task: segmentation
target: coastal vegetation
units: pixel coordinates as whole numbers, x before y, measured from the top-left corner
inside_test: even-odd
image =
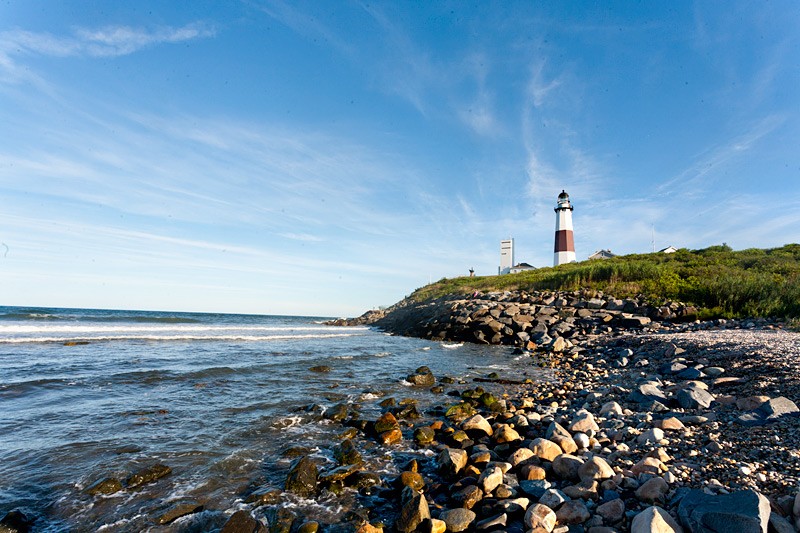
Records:
[[[679,301],[698,307],[699,318],[776,317],[794,318],[796,323],[800,314],[800,244],[788,244],[780,248],[735,250],[725,245],[696,250],[680,249],[674,253],[633,254],[602,260],[592,260],[500,276],[464,277],[445,279],[420,288],[410,295],[411,299],[418,302],[453,294],[496,291],[590,290],[601,291],[619,298],[639,296],[656,305],[670,301]]]

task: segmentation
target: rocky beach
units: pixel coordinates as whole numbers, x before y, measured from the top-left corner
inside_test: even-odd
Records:
[[[298,532],[330,531],[387,532],[503,531],[514,532],[797,532],[800,528],[800,334],[788,330],[782,321],[765,319],[697,321],[695,309],[677,302],[655,307],[635,299],[621,300],[599,293],[538,293],[504,292],[416,303],[407,300],[385,311],[371,312],[357,319],[331,322],[340,325],[372,325],[390,334],[424,337],[453,347],[468,341],[506,346],[531,372],[511,375],[499,370],[481,376],[435,375],[427,365],[410,369],[401,376],[409,394],[386,395],[377,390],[357,402],[315,402],[307,408],[334,426],[336,437],[321,454],[298,445],[285,447],[286,468],[280,484],[251,485],[236,506],[212,521],[186,520],[203,512],[202,500],[180,501],[152,520],[149,531]],[[125,479],[103,479],[85,489],[94,499],[137,489],[170,474],[167,465],[154,465]],[[25,515],[8,513],[0,531],[26,531]],[[326,515],[308,511],[320,503],[340,510]],[[330,366],[308,367],[309,375],[329,373]]]
[[[800,530],[800,409],[800,336],[774,320],[695,321],[696,309],[677,303],[651,308],[637,300],[619,300],[599,294],[563,293],[551,294],[498,293],[416,304],[406,301],[385,312],[373,312],[345,324],[373,324],[392,333],[452,341],[513,345],[536,366],[552,369],[549,380],[511,382],[498,373],[469,383],[431,374],[424,366],[407,376],[407,382],[446,396],[424,414],[386,400],[384,414],[376,420],[344,419],[343,424],[358,429],[334,448],[341,467],[319,474],[306,458],[296,462],[284,488],[311,494],[328,485],[358,486],[367,475],[361,469],[358,449],[364,441],[376,442],[390,450],[400,442],[414,442],[417,451],[403,454],[399,475],[375,479],[374,496],[353,519],[352,529],[362,532],[387,531],[411,532],[508,531],[609,533],[614,532],[794,532]],[[487,385],[511,385],[501,397],[487,391]],[[271,531],[282,527],[271,522]]]

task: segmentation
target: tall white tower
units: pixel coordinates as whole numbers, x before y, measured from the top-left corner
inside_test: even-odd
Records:
[[[507,240],[502,240],[500,244],[500,265],[498,271],[499,274],[508,274],[514,265],[514,240],[512,238]]]
[[[554,250],[554,266],[566,263],[575,262],[576,258],[574,242],[572,219],[572,213],[573,207],[570,203],[568,194],[563,189],[558,198],[557,207],[554,209],[556,213],[555,243]]]

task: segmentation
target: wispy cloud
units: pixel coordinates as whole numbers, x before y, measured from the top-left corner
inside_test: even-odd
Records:
[[[698,155],[693,163],[683,171],[660,184],[656,190],[660,196],[671,195],[678,192],[685,196],[694,196],[698,194],[704,194],[710,186],[724,174],[723,170],[725,166],[744,156],[784,123],[785,118],[779,115],[770,115],[749,126],[747,130],[729,139],[725,142],[707,149]]]
[[[18,29],[0,32],[0,82],[13,83],[31,83],[43,90],[49,91],[49,87],[43,78],[20,61],[26,56],[73,57],[114,57],[132,54],[142,49],[163,44],[175,43],[214,36],[216,31],[213,27],[201,22],[194,22],[181,27],[164,26],[153,28],[137,28],[126,26],[107,26],[94,29],[76,28],[70,36],[59,36],[48,33],[34,32]]]

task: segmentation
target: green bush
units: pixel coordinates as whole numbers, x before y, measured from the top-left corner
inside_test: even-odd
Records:
[[[800,317],[800,244],[789,244],[780,248],[770,249],[748,249],[734,252],[728,245],[714,246],[700,250],[681,249],[672,254],[636,254],[603,260],[586,261],[509,275],[444,279],[415,291],[410,297],[419,301],[451,294],[468,294],[474,291],[535,290],[571,290],[586,289],[605,292],[621,298],[642,295],[652,302],[679,301],[697,306],[702,318],[723,317],[766,316]]]

